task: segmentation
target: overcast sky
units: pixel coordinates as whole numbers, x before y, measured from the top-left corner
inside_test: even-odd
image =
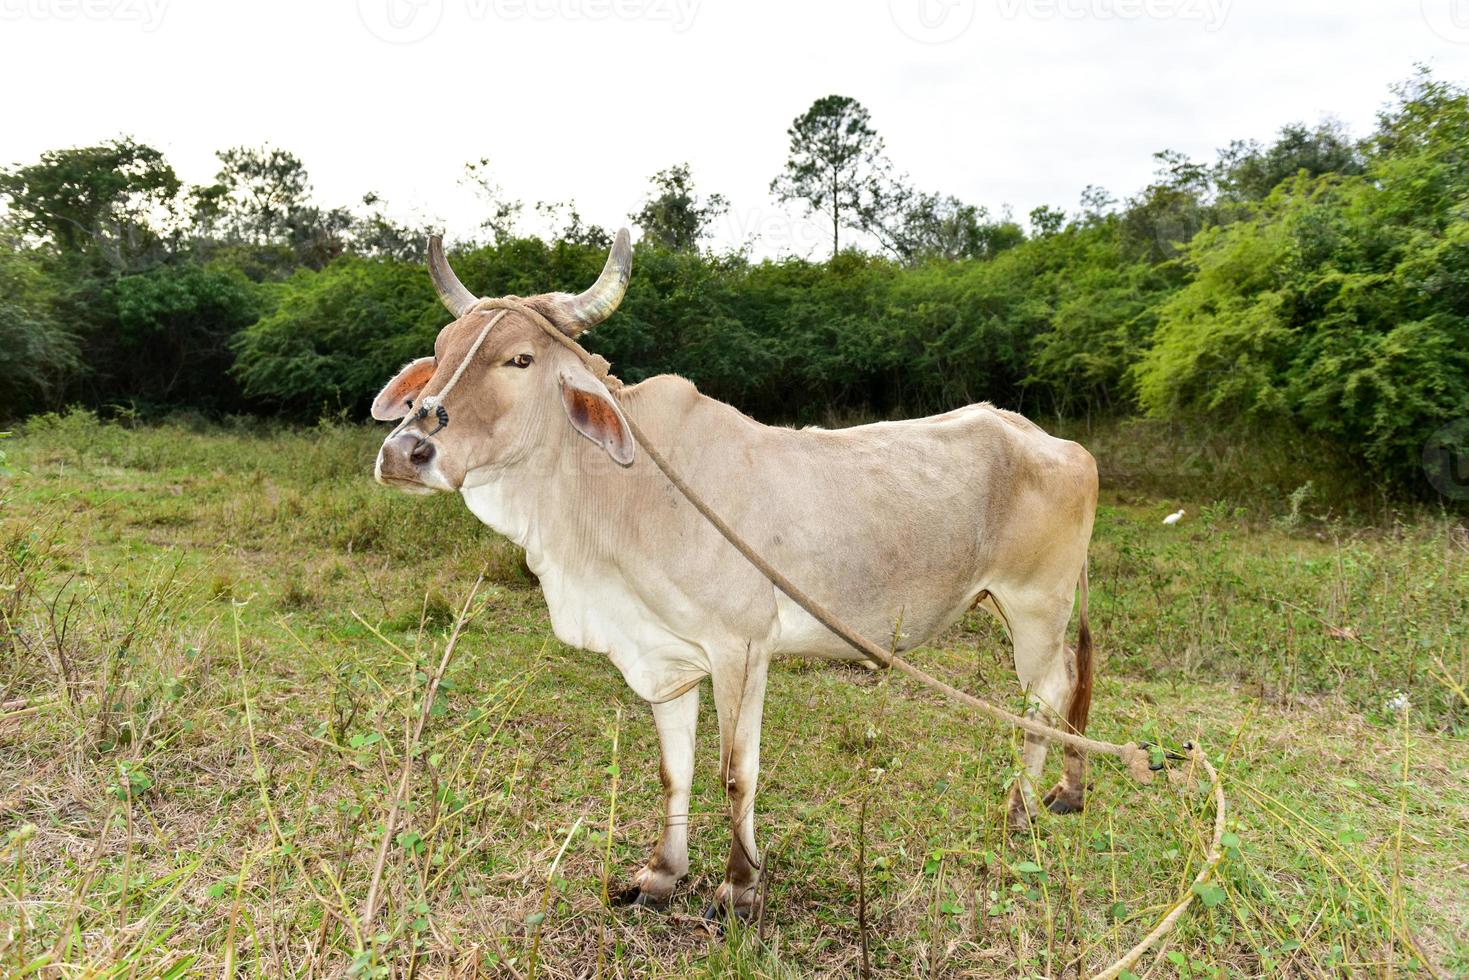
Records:
[[[525,201],[575,199],[586,221],[616,227],[637,207],[655,170],[687,160],[701,189],[725,193],[734,206],[717,230],[721,245],[758,238],[757,253],[822,253],[827,234],[771,201],[766,188],[785,160],[787,125],[818,96],[841,92],[866,104],[895,164],[920,186],[1022,216],[1039,203],[1075,210],[1082,187],[1097,183],[1123,198],[1148,182],[1154,151],[1169,147],[1206,159],[1233,138],[1269,138],[1282,124],[1334,114],[1356,133],[1367,131],[1390,90],[1422,61],[1447,80],[1469,81],[1469,0],[854,0],[825,3],[752,0],[0,0],[0,72],[6,94],[0,121],[0,163],[28,162],[44,150],[128,134],[162,149],[185,181],[208,181],[222,146],[271,143],[303,157],[321,203],[347,205],[376,190],[399,217],[442,222],[451,237],[473,232],[483,211],[459,179],[465,161],[488,155],[504,189]]]

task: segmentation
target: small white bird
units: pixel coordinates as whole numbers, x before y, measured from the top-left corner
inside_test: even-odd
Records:
[[[1173,525],[1177,523],[1185,516],[1185,509],[1179,509],[1179,510],[1166,516],[1162,522],[1165,525]]]

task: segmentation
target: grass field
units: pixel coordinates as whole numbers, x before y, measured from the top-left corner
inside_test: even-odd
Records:
[[[758,926],[713,936],[697,920],[720,878],[728,842],[710,697],[705,698],[693,809],[692,874],[667,913],[608,908],[603,899],[647,856],[660,812],[656,740],[648,712],[604,659],[558,644],[516,550],[476,523],[456,498],[410,499],[373,485],[369,469],[381,432],[339,425],[310,430],[125,428],[77,415],[33,421],[7,442],[0,512],[0,968],[4,976],[858,976],[862,963],[859,875],[874,976],[1088,976],[1142,936],[1188,886],[1205,846],[1212,809],[1202,790],[1134,786],[1108,759],[1095,762],[1086,813],[1040,820],[1028,839],[1004,831],[1004,790],[1019,768],[1014,733],[970,718],[899,677],[790,661],[771,671],[757,827],[770,867],[765,915]],[[1352,514],[1304,483],[1278,482],[1291,465],[1266,455],[1188,452],[1164,434],[1115,427],[1086,437],[1103,467],[1104,495],[1091,562],[1092,608],[1101,666],[1091,730],[1101,739],[1201,740],[1221,768],[1231,807],[1228,858],[1146,973],[1179,977],[1469,975],[1469,533],[1462,518],[1365,499]],[[1013,705],[1019,700],[1003,632],[978,613],[912,659],[963,688]],[[436,697],[423,707],[458,611],[485,576]],[[382,900],[373,922],[361,916],[370,891]],[[1159,521],[1181,505],[1189,515],[1174,528]],[[419,751],[406,748],[422,715]]]

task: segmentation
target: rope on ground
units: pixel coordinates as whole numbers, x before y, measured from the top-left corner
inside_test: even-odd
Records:
[[[1212,841],[1201,868],[1188,889],[1174,906],[1144,938],[1104,971],[1095,976],[1093,980],[1114,980],[1137,963],[1149,948],[1171,931],[1197,895],[1196,887],[1206,883],[1223,858],[1222,840],[1226,817],[1226,803],[1219,776],[1201,748],[1196,745],[1189,745],[1190,758],[1201,765],[1210,778],[1215,806],[1215,817]]]

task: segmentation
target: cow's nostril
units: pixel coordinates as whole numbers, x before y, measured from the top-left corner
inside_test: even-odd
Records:
[[[424,466],[433,459],[435,452],[433,444],[425,440],[421,440],[414,446],[409,455],[410,462],[417,466]]]

